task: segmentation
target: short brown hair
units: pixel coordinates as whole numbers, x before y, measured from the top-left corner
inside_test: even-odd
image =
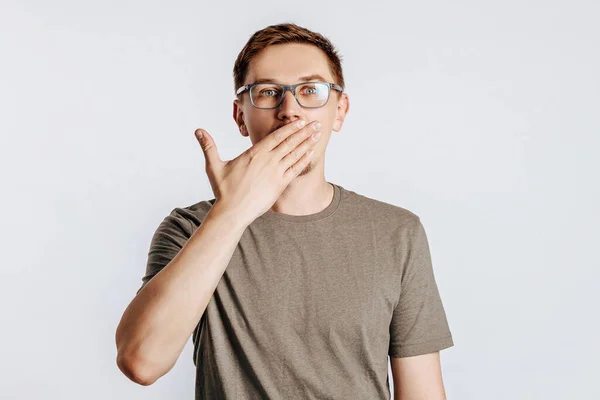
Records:
[[[302,43],[314,45],[323,51],[329,60],[329,66],[335,82],[344,88],[345,87],[341,61],[342,57],[330,41],[322,35],[305,28],[292,23],[283,23],[281,24],[271,25],[258,31],[253,34],[239,54],[235,62],[233,70],[234,86],[235,91],[242,86],[247,75],[250,62],[258,53],[267,47],[272,45],[288,43]]]

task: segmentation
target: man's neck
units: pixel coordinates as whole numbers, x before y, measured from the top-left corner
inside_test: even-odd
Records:
[[[271,210],[279,213],[291,215],[308,215],[317,213],[328,207],[333,199],[334,191],[333,187],[325,178],[321,171],[320,175],[318,170],[313,170],[306,175],[297,177],[291,182],[271,208]]]

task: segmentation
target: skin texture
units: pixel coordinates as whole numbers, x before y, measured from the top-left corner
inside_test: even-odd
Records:
[[[440,355],[438,351],[433,353],[410,357],[396,358],[398,357],[390,357],[394,386],[394,400],[445,400],[446,396],[443,384],[440,361]]]
[[[308,122],[318,121],[322,124],[320,141],[314,148],[314,155],[311,161],[303,170],[287,187],[271,208],[272,211],[293,215],[304,215],[316,213],[327,207],[333,199],[333,187],[326,181],[324,173],[325,151],[332,133],[340,131],[350,106],[348,94],[342,94],[332,89],[329,101],[325,106],[315,109],[304,108],[299,105],[292,93],[288,92],[279,108],[271,110],[263,110],[253,107],[247,91],[242,94],[240,100],[236,99],[233,103],[233,117],[242,135],[250,138],[253,145],[280,127],[302,118]],[[312,80],[336,83],[331,73],[326,55],[317,47],[306,44],[291,43],[269,46],[254,57],[250,64],[244,84],[253,83],[260,79],[270,78],[274,83],[291,84]]]

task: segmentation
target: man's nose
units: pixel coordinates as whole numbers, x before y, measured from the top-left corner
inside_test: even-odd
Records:
[[[282,101],[279,107],[278,114],[279,119],[286,119],[293,120],[301,116],[301,107],[296,100],[292,91],[287,90]]]

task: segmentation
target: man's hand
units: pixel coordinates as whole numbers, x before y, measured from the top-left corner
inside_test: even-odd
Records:
[[[229,161],[222,161],[219,157],[216,144],[211,136],[203,129],[196,129],[195,135],[201,145],[205,158],[205,167],[216,201],[240,213],[248,224],[266,212],[272,206],[292,180],[307,166],[313,155],[309,152],[318,141],[320,134],[320,124],[317,120],[305,125],[306,121],[299,120],[288,124],[276,130],[251,147],[236,158]]]

